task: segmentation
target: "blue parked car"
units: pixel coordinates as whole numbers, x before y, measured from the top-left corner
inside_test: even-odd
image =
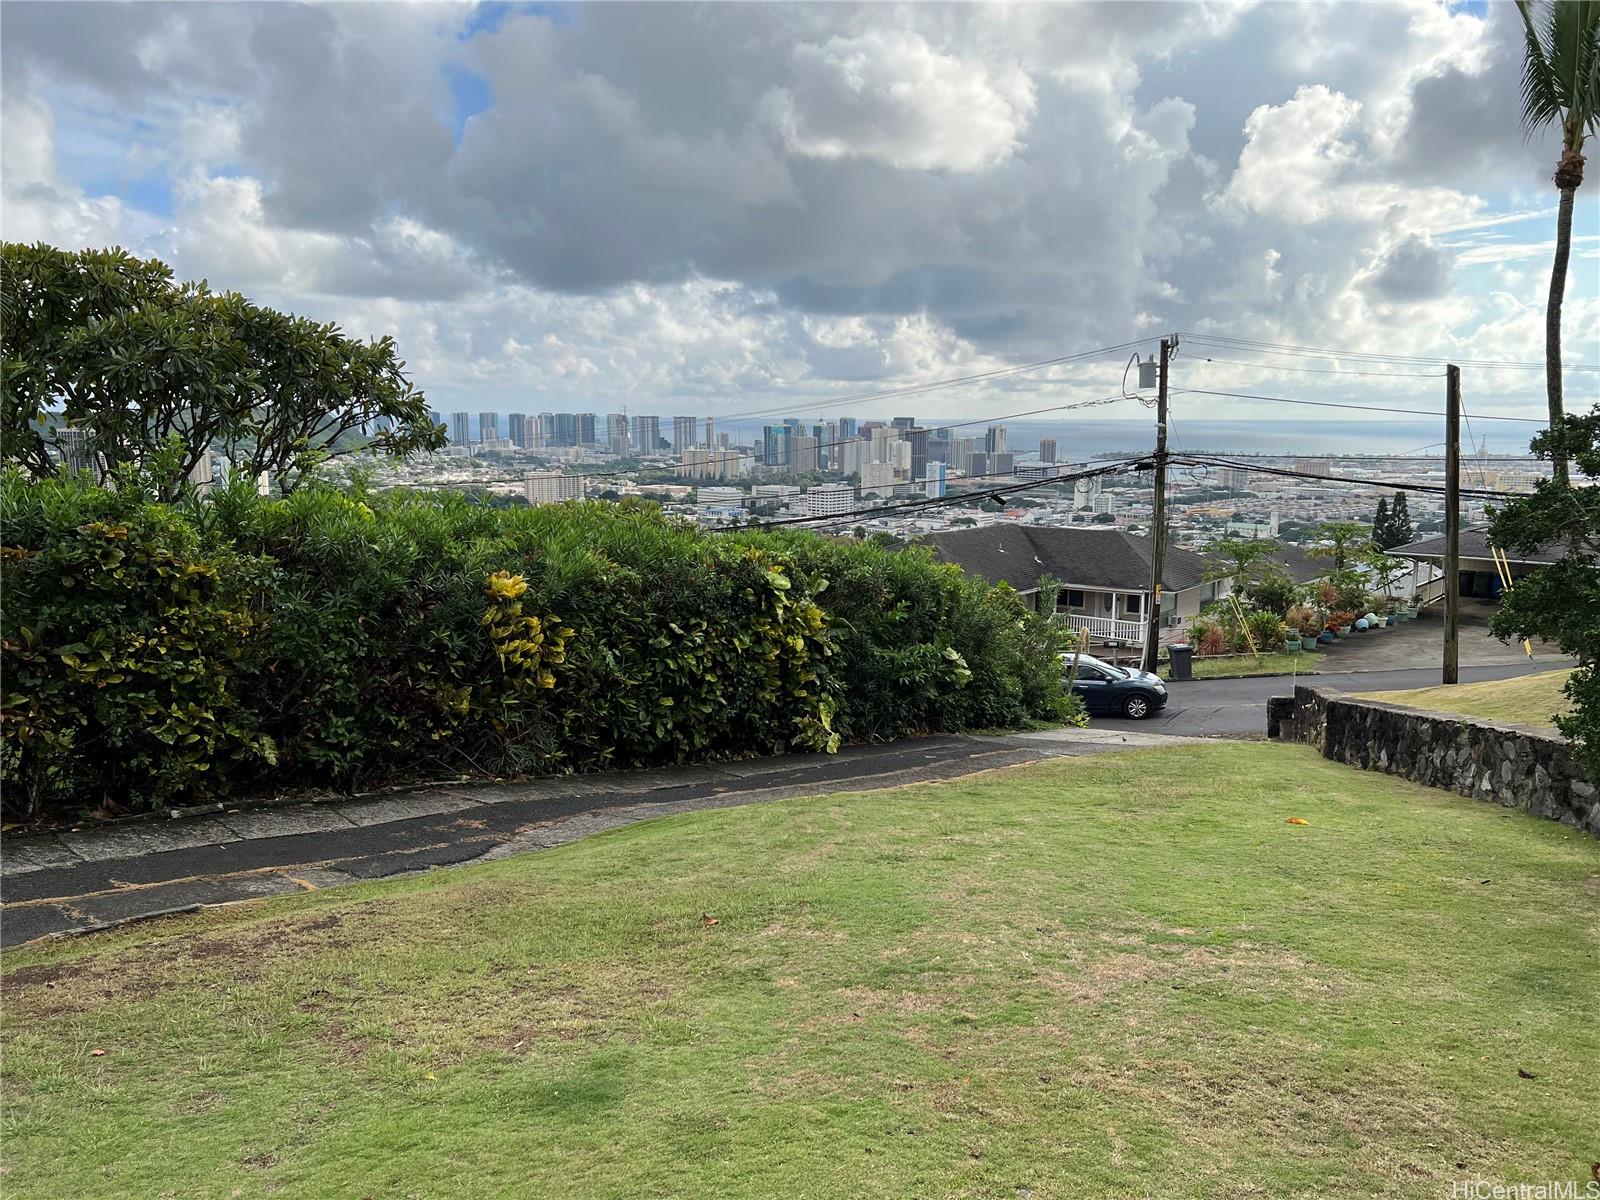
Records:
[[[1119,715],[1135,719],[1144,719],[1166,705],[1168,697],[1164,682],[1156,675],[1138,669],[1116,666],[1087,655],[1080,655],[1078,673],[1072,689],[1081,699],[1090,714]],[[1064,671],[1070,670],[1072,655],[1062,655]]]

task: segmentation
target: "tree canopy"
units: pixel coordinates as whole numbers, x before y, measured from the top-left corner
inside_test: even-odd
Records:
[[[1517,579],[1506,591],[1490,626],[1502,638],[1537,638],[1554,643],[1580,663],[1565,687],[1575,707],[1571,716],[1557,719],[1560,727],[1572,739],[1593,776],[1600,779],[1600,488],[1570,485],[1565,479],[1541,480],[1533,494],[1509,499],[1504,507],[1491,513],[1490,540],[1514,557],[1516,551],[1531,551],[1554,544],[1565,548],[1561,560]],[[1546,460],[1554,455],[1558,440],[1571,456],[1572,463],[1591,478],[1600,477],[1600,405],[1585,416],[1568,416],[1562,435],[1546,431],[1533,441],[1533,451]]]
[[[158,487],[169,498],[206,454],[215,453],[250,478],[268,471],[287,492],[321,461],[354,448],[401,456],[443,445],[444,431],[433,424],[422,393],[409,383],[392,337],[363,341],[347,337],[333,324],[322,324],[253,304],[238,293],[213,293],[205,281],[177,283],[169,266],[116,249],[67,251],[46,245],[7,243],[0,247],[3,294],[0,337],[0,457],[40,477],[57,469],[52,450],[63,427],[82,430],[90,454],[108,467],[170,464]]]
[[[1373,544],[1380,550],[1388,550],[1414,540],[1415,532],[1409,513],[1407,498],[1405,492],[1396,492],[1392,505],[1384,498],[1379,499],[1372,524],[1370,537]]]

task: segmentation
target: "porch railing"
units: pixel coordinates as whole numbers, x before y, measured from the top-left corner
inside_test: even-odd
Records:
[[[1141,642],[1145,635],[1145,625],[1141,622],[1106,617],[1069,614],[1059,614],[1057,619],[1074,630],[1087,630],[1092,640],[1101,641]]]

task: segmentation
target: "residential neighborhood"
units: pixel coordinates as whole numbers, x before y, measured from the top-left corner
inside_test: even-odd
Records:
[[[985,3],[2,0],[0,48],[0,1194],[7,1200],[325,1197],[377,1200],[1414,1198],[1560,1200],[1600,1193],[1600,184],[1600,5],[1587,0]]]

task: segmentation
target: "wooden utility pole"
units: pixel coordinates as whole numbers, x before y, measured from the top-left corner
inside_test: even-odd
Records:
[[[1157,670],[1160,628],[1160,600],[1166,544],[1166,499],[1169,361],[1175,338],[1168,337],[1161,340],[1159,364],[1156,439],[1154,462],[1154,490],[1151,573],[1151,584],[1147,594],[1146,633],[1142,665],[1143,670],[1153,673]]]
[[[1460,609],[1459,574],[1460,544],[1460,372],[1456,365],[1448,365],[1446,369],[1447,393],[1446,431],[1445,551],[1443,571],[1445,632],[1443,658],[1442,683],[1451,685],[1459,683],[1459,631]]]

